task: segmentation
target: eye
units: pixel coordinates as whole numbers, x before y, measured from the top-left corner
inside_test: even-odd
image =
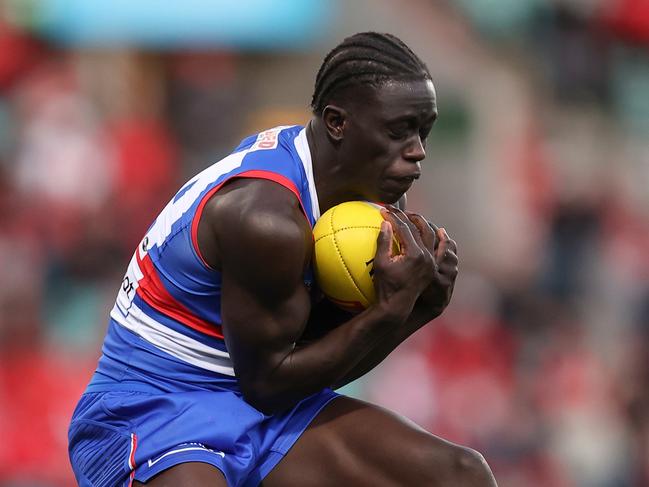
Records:
[[[409,136],[411,132],[411,128],[409,124],[405,123],[400,123],[394,125],[388,126],[388,134],[391,139],[396,140],[404,140]]]
[[[404,130],[402,131],[389,130],[388,133],[391,139],[396,140],[403,140],[407,138],[408,134],[408,132]]]
[[[427,138],[432,128],[433,127],[429,125],[420,128],[419,133],[420,138],[422,141],[426,141]]]

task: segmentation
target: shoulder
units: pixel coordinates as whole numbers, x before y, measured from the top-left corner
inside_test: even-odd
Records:
[[[289,142],[293,141],[304,127],[297,125],[281,125],[263,131],[244,138],[237,147],[234,152],[243,150],[258,151],[271,151],[282,147],[282,142]]]
[[[289,233],[299,230],[301,234],[306,229],[310,228],[300,208],[299,201],[294,193],[283,185],[270,179],[254,178],[239,178],[229,182],[213,196],[207,204],[206,209],[214,229],[226,234],[236,226],[242,231],[250,230],[263,233],[269,232],[274,235],[278,233]]]
[[[224,186],[206,205],[205,216],[218,250],[220,267],[223,272],[236,271],[236,275],[245,275],[249,272],[259,273],[265,271],[272,280],[277,274],[283,274],[287,278],[301,279],[302,272],[311,259],[312,235],[310,226],[301,210],[296,196],[285,187],[272,181],[261,179],[237,179]]]

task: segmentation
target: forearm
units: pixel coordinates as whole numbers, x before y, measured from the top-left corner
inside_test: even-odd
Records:
[[[400,328],[405,320],[397,318],[376,305],[335,328],[325,335],[313,341],[293,347],[270,367],[259,367],[253,381],[248,377],[242,385],[247,399],[256,407],[265,411],[276,411],[290,407],[300,400],[325,388],[332,387],[351,373],[366,357],[382,347],[387,338],[395,328]]]
[[[421,304],[417,304],[413,310],[413,312],[403,325],[392,330],[384,338],[379,345],[361,359],[347,374],[334,384],[334,388],[339,388],[361,377],[376,367],[380,363],[405,340],[436,317],[430,310]]]
[[[377,303],[322,336],[302,336],[311,312],[311,301],[303,281],[303,273],[310,256],[311,233],[295,215],[282,214],[283,204],[265,218],[260,218],[259,212],[247,212],[231,223],[233,227],[242,228],[240,238],[221,241],[220,252],[229,258],[222,261],[221,317],[226,344],[244,397],[254,406],[265,412],[274,412],[290,407],[302,399],[325,388],[343,383],[377,364],[400,343],[427,321],[420,317],[419,310],[412,316],[416,301],[438,276],[430,245],[424,245],[413,224],[391,213],[381,225],[373,267]],[[393,241],[396,235],[400,243],[399,255],[393,255]],[[229,212],[239,211],[234,206]],[[268,225],[269,219],[276,224]]]

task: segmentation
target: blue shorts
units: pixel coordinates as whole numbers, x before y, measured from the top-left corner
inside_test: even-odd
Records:
[[[104,350],[97,372],[75,409],[69,429],[69,455],[79,486],[113,487],[130,485],[134,479],[144,483],[165,469],[184,462],[202,462],[210,464],[222,471],[229,486],[257,486],[288,451],[315,417],[338,394],[328,389],[302,400],[293,409],[268,417],[245,402],[235,386],[231,390],[222,386],[235,379],[226,378],[218,387],[207,380],[204,387],[190,375],[204,373],[169,356],[160,355],[156,358],[171,362],[175,370],[174,379],[166,380],[159,374],[146,374],[137,364],[151,364],[151,353],[161,353],[127,330],[114,328],[120,325],[111,324]],[[122,363],[111,353],[117,341],[126,359]],[[179,372],[188,378],[186,382],[177,380]],[[125,347],[130,347],[130,353],[124,353]]]

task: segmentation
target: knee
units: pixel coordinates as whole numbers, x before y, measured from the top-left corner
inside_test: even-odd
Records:
[[[454,445],[450,453],[447,466],[447,473],[450,483],[454,485],[479,486],[495,486],[496,484],[491,470],[482,454],[473,449]]]
[[[454,460],[454,470],[468,479],[472,478],[479,479],[489,479],[493,478],[491,470],[482,454],[477,451],[470,448],[462,447],[458,447]],[[492,484],[484,484],[488,486]]]
[[[467,487],[493,487],[497,485],[491,470],[482,454],[473,449],[453,444],[447,443],[440,449],[437,444],[426,461],[428,474],[428,480],[426,485],[452,486],[459,485]]]

